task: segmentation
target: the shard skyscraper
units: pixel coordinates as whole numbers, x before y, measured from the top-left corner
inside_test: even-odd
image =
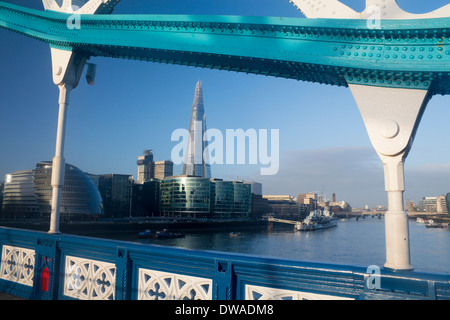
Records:
[[[199,80],[196,85],[194,98],[191,115],[185,160],[183,168],[183,175],[197,176],[207,178],[211,178],[211,170],[208,158],[204,155],[204,151],[207,145],[207,141],[205,141],[204,136],[206,129],[206,125],[204,105],[201,80]]]

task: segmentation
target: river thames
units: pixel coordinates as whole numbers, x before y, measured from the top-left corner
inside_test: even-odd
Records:
[[[119,240],[137,241],[143,243],[172,246],[184,248],[228,252],[304,261],[331,263],[362,266],[377,265],[382,267],[385,261],[384,219],[368,217],[364,219],[343,219],[338,221],[338,226],[334,228],[312,231],[298,232],[286,226],[281,227],[276,225],[273,232],[265,230],[240,230],[242,234],[236,237],[230,237],[229,232],[234,230],[218,231],[191,232],[187,231],[184,238],[160,240],[148,239],[138,239],[136,235],[122,235]],[[413,220],[409,220],[411,260],[415,270],[450,274],[450,233],[449,229],[428,229],[422,224],[418,224]]]

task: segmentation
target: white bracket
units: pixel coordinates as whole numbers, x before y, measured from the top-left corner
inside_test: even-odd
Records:
[[[409,151],[422,115],[430,97],[427,90],[379,87],[349,84],[349,86],[357,104],[365,124],[370,139],[377,153],[387,156],[394,156]]]
[[[397,270],[411,270],[412,266],[410,262],[408,217],[404,210],[403,193],[405,189],[404,180],[404,163],[412,144],[423,113],[431,97],[428,90],[389,88],[349,84],[351,90],[361,114],[372,145],[382,161],[384,167],[385,187],[388,197],[388,210],[385,215],[386,245],[386,262],[385,267]]]
[[[64,50],[51,48],[52,65],[53,75],[53,80],[56,85],[69,85],[72,89],[77,87],[85,64],[88,57],[83,57],[70,50]],[[45,10],[48,10],[79,15],[84,14],[110,14],[113,10],[120,0],[68,0],[42,0]]]
[[[79,1],[79,0],[74,3],[74,0],[42,0],[45,10],[49,10],[53,11],[69,13],[86,14],[110,14],[113,10],[120,0],[99,0]],[[84,5],[77,6],[82,3]]]
[[[72,87],[72,88],[76,88],[78,84],[86,62],[87,58],[83,56],[78,55],[74,52],[55,48],[51,48],[52,65],[53,81],[57,86],[64,85],[68,85]]]
[[[405,11],[399,7],[396,0],[366,0],[366,7],[364,11],[358,12],[349,7],[337,0],[289,0],[295,6],[308,18],[325,18],[348,19],[372,19],[376,17],[380,19],[419,19],[450,17],[450,4],[443,6],[443,7],[428,13],[422,14],[413,14]]]

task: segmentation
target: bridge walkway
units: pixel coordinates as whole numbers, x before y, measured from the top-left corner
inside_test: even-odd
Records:
[[[3,300],[29,300],[24,298],[23,298],[12,295],[6,293],[0,292],[0,301]]]

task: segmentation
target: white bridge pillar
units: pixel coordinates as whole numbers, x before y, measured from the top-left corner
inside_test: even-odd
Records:
[[[86,63],[86,58],[78,55],[71,51],[60,50],[51,48],[52,62],[53,80],[59,89],[59,111],[57,131],[56,142],[55,155],[53,159],[51,184],[52,186],[52,195],[50,225],[49,233],[54,234],[60,233],[59,229],[60,213],[61,194],[64,183],[65,167],[64,150],[67,112],[69,101],[69,97],[70,91],[78,85],[83,69]]]
[[[64,146],[68,103],[71,87],[63,84],[59,86],[60,93],[59,100],[59,111],[57,133],[55,154],[52,165],[52,181],[51,179],[52,191],[51,216],[49,233],[59,233],[60,207],[62,186],[64,186],[65,165],[64,152]]]
[[[59,229],[61,194],[64,183],[65,168],[64,147],[67,111],[70,91],[77,87],[82,73],[88,57],[75,52],[72,50],[64,50],[51,48],[52,66],[53,82],[58,86],[60,91],[59,102],[59,113],[55,155],[53,160],[52,171],[52,197],[50,227],[49,233],[55,234],[60,233]],[[90,0],[78,7],[79,2],[72,0],[65,0],[59,3],[55,0],[42,0],[45,10],[61,12],[78,15],[77,19],[80,19],[80,14],[110,14],[115,6],[121,0]],[[89,84],[93,85],[95,74],[95,68],[92,64],[90,70],[88,66],[88,72],[86,78]],[[75,18],[71,15],[67,21],[68,28],[73,27],[70,19]],[[77,27],[81,28],[81,25]]]
[[[384,267],[395,270],[413,270],[410,258],[410,251],[408,217],[404,209],[403,193],[405,189],[404,180],[404,162],[410,149],[422,115],[430,98],[427,90],[391,88],[376,87],[350,84],[350,88],[360,111],[370,139],[384,166],[385,188],[388,198],[388,210],[385,215],[386,260]]]

